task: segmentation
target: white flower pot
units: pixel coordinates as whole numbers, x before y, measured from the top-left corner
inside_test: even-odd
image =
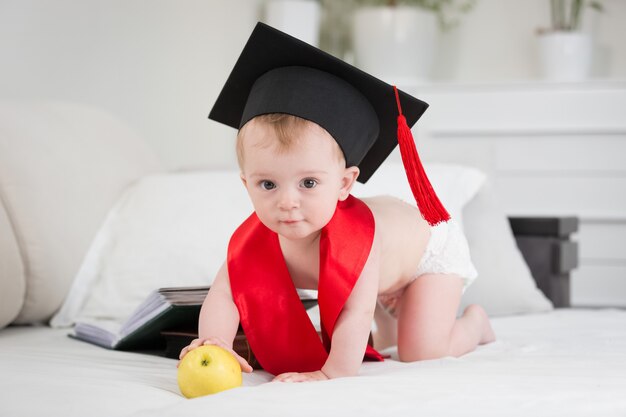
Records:
[[[316,0],[269,0],[265,7],[265,23],[312,45],[317,47],[319,43],[320,14],[320,3]]]
[[[436,15],[432,12],[413,7],[366,7],[358,9],[355,13],[353,24],[353,40],[355,65],[361,69],[394,84],[407,85],[427,81],[430,76],[438,34],[438,23]]]
[[[550,32],[539,36],[539,54],[541,75],[544,79],[552,81],[581,81],[589,78],[592,61],[592,40],[590,35],[582,32]]]

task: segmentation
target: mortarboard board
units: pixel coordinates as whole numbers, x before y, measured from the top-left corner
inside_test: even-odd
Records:
[[[209,114],[209,118],[237,129],[256,116],[271,113],[286,113],[315,122],[328,131],[338,143],[345,157],[347,166],[358,166],[360,171],[358,181],[365,183],[384,161],[399,143],[409,182],[423,217],[431,224],[449,220],[449,216],[439,201],[421,165],[410,130],[427,108],[428,104],[411,96],[347,63],[304,42],[262,23],[258,22]]]

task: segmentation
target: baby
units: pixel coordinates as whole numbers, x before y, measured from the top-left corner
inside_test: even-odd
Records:
[[[460,318],[456,317],[463,291],[476,276],[464,236],[453,220],[428,222],[416,208],[390,196],[359,200],[349,194],[356,180],[369,177],[396,144],[384,151],[375,148],[387,135],[388,117],[369,105],[373,100],[332,73],[299,64],[285,67],[283,56],[276,68],[262,68],[258,73],[241,75],[246,63],[275,59],[262,47],[270,43],[270,52],[292,56],[322,53],[320,60],[333,58],[259,23],[210,116],[226,123],[221,110],[225,99],[235,111],[238,125],[237,152],[242,181],[254,206],[254,213],[236,230],[229,244],[227,261],[222,265],[202,307],[199,320],[199,337],[181,351],[180,357],[202,344],[217,344],[234,353],[245,372],[252,372],[251,366],[231,349],[240,322],[260,364],[280,382],[302,382],[356,375],[364,357],[382,361],[381,356],[367,343],[373,318],[377,319],[376,347],[397,344],[399,360],[407,362],[462,355],[496,339],[484,310],[475,304],[467,307]],[[321,341],[298,298],[295,288],[318,290],[321,322]],[[233,106],[231,96],[244,82],[231,83],[233,77],[252,79],[241,104]],[[405,111],[413,124],[425,109],[425,104],[413,98],[415,106],[421,106],[416,117]],[[376,88],[394,90],[377,80]],[[396,95],[399,112],[402,99]],[[380,162],[366,163],[373,158]]]

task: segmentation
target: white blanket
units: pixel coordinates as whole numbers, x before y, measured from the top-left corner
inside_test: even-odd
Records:
[[[542,314],[496,318],[492,321],[499,340],[460,358],[450,358],[406,364],[391,360],[363,365],[360,376],[307,384],[268,383],[272,377],[263,371],[244,376],[244,387],[189,401],[180,395],[177,387],[175,360],[134,353],[109,351],[66,337],[67,330],[21,327],[7,328],[0,333],[0,416],[156,416],[336,416],[384,416],[405,414],[425,416],[622,416],[626,415],[626,311],[564,309]]]

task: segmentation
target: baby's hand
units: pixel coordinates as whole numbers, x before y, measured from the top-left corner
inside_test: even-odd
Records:
[[[228,351],[236,358],[240,365],[243,372],[251,373],[253,370],[252,366],[242,357],[238,354],[221,339],[214,337],[210,337],[206,338],[201,338],[195,339],[187,346],[181,350],[179,357],[179,361],[177,364],[177,368],[180,364],[180,360],[190,351],[203,345],[215,345],[220,347]]]
[[[313,372],[308,372],[302,373],[294,372],[284,373],[277,376],[272,381],[283,382],[305,382],[326,380],[330,379],[322,372],[320,371],[315,371]]]

